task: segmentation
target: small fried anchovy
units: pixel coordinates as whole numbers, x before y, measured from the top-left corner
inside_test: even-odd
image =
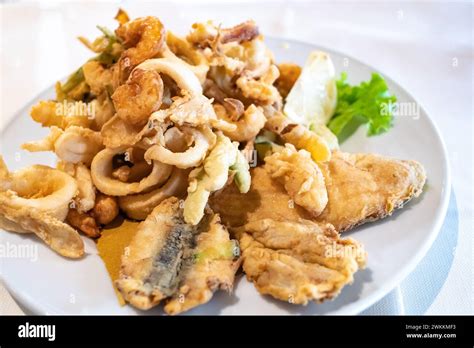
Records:
[[[179,274],[184,262],[184,255],[188,249],[192,248],[193,244],[193,230],[192,226],[187,225],[180,219],[174,218],[176,224],[168,234],[165,244],[158,254],[154,257],[151,271],[148,277],[145,281],[145,286],[152,288],[157,286],[165,296],[171,296],[176,290],[179,283]]]
[[[212,298],[214,292],[220,289],[230,291],[233,285],[235,273],[240,264],[240,251],[238,243],[230,239],[228,231],[220,222],[219,216],[209,211],[198,225],[185,224],[183,216],[183,210],[178,199],[174,197],[170,197],[159,204],[139,226],[135,236],[123,255],[120,276],[116,283],[117,288],[127,302],[140,309],[149,309],[158,304],[164,299],[168,299],[164,309],[168,314],[177,314],[207,302]]]

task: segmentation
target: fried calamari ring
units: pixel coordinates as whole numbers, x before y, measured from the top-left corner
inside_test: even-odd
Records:
[[[170,175],[172,168],[168,165],[157,161],[153,161],[153,167],[151,173],[146,177],[137,182],[128,183],[112,178],[113,164],[113,159],[115,155],[124,153],[127,149],[126,147],[121,147],[116,149],[109,149],[107,148],[98,153],[94,158],[91,165],[91,169],[92,179],[94,184],[98,190],[105,194],[113,196],[125,196],[131,194],[142,192],[144,190],[164,182]]]
[[[151,211],[165,199],[172,196],[177,197],[182,197],[186,193],[187,187],[187,179],[189,171],[175,168],[167,182],[162,186],[147,193],[119,197],[118,202],[120,207],[130,219],[143,220],[151,213]]]
[[[23,206],[19,207],[12,203],[11,196],[12,192],[0,192],[0,228],[19,233],[34,233],[52,249],[62,256],[70,258],[79,258],[83,256],[84,252],[84,244],[77,231],[67,224],[57,219],[46,212],[35,207]]]
[[[154,160],[184,169],[198,166],[202,161],[206,155],[209,148],[213,146],[216,140],[215,135],[209,127],[192,128],[188,127],[182,127],[183,132],[192,136],[193,142],[194,145],[183,152],[173,152],[161,144],[152,145],[145,153],[145,160],[149,161]]]
[[[79,213],[83,213],[88,211],[92,209],[95,205],[96,195],[95,188],[92,182],[91,173],[89,169],[83,163],[76,164],[64,162],[58,162],[57,168],[65,172],[75,179],[78,187],[77,195],[75,196],[74,200],[76,203],[76,208]]]
[[[34,165],[9,174],[9,183],[7,192],[10,205],[19,209],[23,207],[28,208],[34,208],[44,212],[61,221],[65,219],[69,208],[69,204],[77,192],[77,185],[75,180],[69,175],[59,170],[43,165]],[[3,164],[3,161],[0,156],[0,160]]]
[[[178,60],[188,66],[194,73],[202,84],[205,81],[209,66],[207,59],[202,53],[194,48],[191,43],[169,31],[166,33],[166,40],[167,46],[162,53],[164,57]]]
[[[157,58],[153,59],[149,59],[136,67],[135,69],[148,70],[154,70],[161,74],[165,74],[175,81],[178,87],[192,95],[202,95],[202,90],[201,83],[194,73],[189,67],[175,59],[167,58]]]

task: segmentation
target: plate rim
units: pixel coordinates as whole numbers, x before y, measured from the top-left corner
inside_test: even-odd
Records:
[[[425,113],[427,120],[434,131],[442,149],[442,159],[444,186],[442,187],[441,202],[438,209],[433,227],[429,233],[428,237],[413,256],[410,261],[401,268],[388,280],[366,297],[340,307],[328,315],[355,315],[359,314],[383,298],[396,288],[416,267],[421,261],[431,247],[439,233],[447,213],[452,188],[451,185],[451,171],[447,149],[444,139],[435,121],[432,119],[428,110],[409,90],[397,82],[389,75],[374,66],[352,56],[337,50],[313,43],[290,38],[270,36],[265,36],[266,39],[276,43],[290,44],[294,43],[299,45],[306,46],[319,50],[345,57],[361,65],[368,67],[374,71],[379,73],[392,84],[403,90],[407,95],[419,105],[421,111]],[[26,309],[33,314],[48,315],[52,313],[48,313],[44,305],[38,303],[26,292],[17,288],[0,273],[0,280],[9,293],[19,304],[22,308]],[[39,93],[21,108],[5,123],[0,131],[0,136],[14,123],[16,119],[15,115],[21,114],[28,111],[29,106],[53,89],[55,85],[51,85]],[[68,315],[60,313],[53,313],[55,315]],[[75,315],[82,315],[80,312]],[[126,314],[115,314],[118,315],[128,315]],[[92,312],[87,314],[94,315]]]

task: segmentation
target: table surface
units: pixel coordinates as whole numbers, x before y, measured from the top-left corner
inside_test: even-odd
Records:
[[[473,258],[474,239],[473,228],[473,75],[473,5],[469,2],[424,2],[324,1],[227,1],[184,1],[141,3],[130,1],[100,3],[89,1],[46,3],[9,3],[0,7],[0,90],[0,128],[28,101],[82,64],[91,54],[73,39],[80,35],[91,38],[97,36],[96,24],[114,27],[113,17],[119,5],[128,11],[131,16],[156,15],[164,22],[165,26],[180,34],[186,33],[192,23],[210,18],[229,26],[251,17],[258,23],[262,33],[272,36],[300,40],[331,48],[357,58],[392,77],[414,95],[438,125],[448,148],[453,182],[453,193],[443,232],[420,267],[400,286],[363,314],[473,314]],[[23,314],[22,310],[0,283],[0,314]],[[439,258],[448,260],[442,278],[432,269]],[[425,292],[422,280],[432,287],[429,297]],[[428,297],[422,309],[419,302]]]

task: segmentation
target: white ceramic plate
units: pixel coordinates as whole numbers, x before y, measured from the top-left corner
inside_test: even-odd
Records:
[[[424,194],[388,219],[365,225],[346,234],[362,242],[368,252],[368,265],[366,269],[358,272],[352,285],[345,287],[339,297],[332,301],[322,304],[310,304],[306,307],[293,305],[260,295],[242,275],[238,276],[233,294],[217,293],[210,303],[191,310],[188,314],[357,314],[376,302],[389,292],[412,271],[430,247],[440,228],[446,212],[450,188],[450,181],[447,156],[444,144],[436,127],[420,105],[418,117],[400,116],[396,118],[394,128],[384,135],[368,138],[364,126],[343,144],[342,149],[349,152],[371,152],[402,159],[412,159],[420,161],[426,168],[428,183]],[[160,308],[147,312],[138,311],[129,306],[119,307],[110,280],[93,242],[86,240],[86,255],[82,260],[72,261],[61,257],[45,246],[33,236],[26,236],[0,231],[1,243],[5,245],[27,245],[31,248],[37,248],[38,255],[37,260],[11,257],[0,259],[1,275],[12,295],[29,311],[40,314],[153,314],[162,313]],[[55,165],[54,155],[43,153],[31,154],[20,150],[20,143],[41,138],[48,133],[29,118],[29,108],[39,100],[55,97],[53,87],[40,95],[16,115],[1,135],[2,154],[12,170],[36,163]],[[278,62],[291,61],[302,65],[311,50],[320,48],[307,44],[268,38],[268,43]],[[350,82],[355,83],[369,78],[374,69],[350,57],[327,49],[322,49],[330,53],[338,73],[347,70]],[[391,90],[401,102],[419,105],[411,95],[385,75]]]

